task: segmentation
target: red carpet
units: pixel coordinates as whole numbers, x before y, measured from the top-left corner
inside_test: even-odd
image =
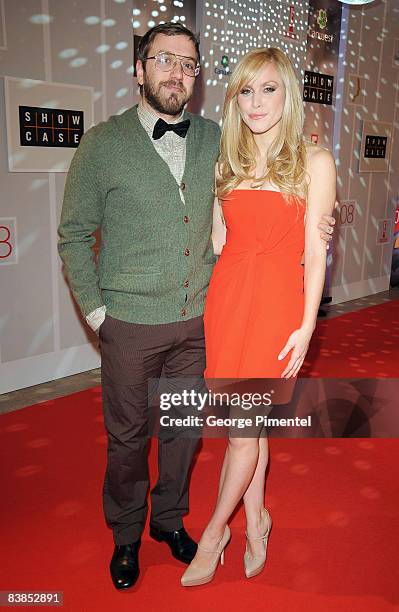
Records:
[[[141,576],[135,588],[125,593],[115,592],[108,575],[108,565],[113,546],[111,534],[104,525],[101,504],[101,494],[106,445],[102,422],[100,389],[96,388],[1,416],[0,440],[2,475],[0,590],[64,591],[64,610],[71,611],[198,611],[209,610],[292,612],[326,611],[330,612],[385,612],[399,609],[399,589],[397,573],[399,531],[398,504],[399,440],[382,439],[364,440],[271,440],[271,461],[266,500],[274,520],[266,569],[260,576],[247,581],[243,574],[244,527],[242,510],[238,511],[231,524],[233,538],[226,552],[226,565],[219,568],[215,580],[208,585],[190,590],[180,587],[179,580],[184,566],[172,559],[166,546],[152,542],[145,531],[141,553]],[[191,487],[191,512],[184,523],[197,539],[212,509],[225,444],[224,440],[205,440],[194,469]],[[336,319],[321,324],[331,354],[317,361],[317,371],[331,372],[341,362],[341,376],[347,374],[347,358],[337,358],[330,347],[330,326],[334,326],[334,345],[338,347],[347,330],[364,338],[364,322],[376,323],[367,333],[367,343],[361,351],[377,352],[382,344],[378,319],[382,317],[387,336],[393,338],[392,318],[398,309],[384,305],[353,314],[350,327]],[[381,369],[390,377],[398,369],[397,346],[387,345],[396,363],[390,370],[387,356]],[[156,468],[156,444],[153,440],[150,459],[153,482]],[[351,355],[353,340],[345,350]]]
[[[171,558],[165,545],[155,543],[145,535],[141,553],[142,575],[133,592],[119,593],[112,588],[107,568],[112,547],[111,533],[104,526],[100,499],[105,456],[105,440],[100,412],[99,388],[15,412],[1,418],[1,462],[3,474],[1,517],[2,533],[0,589],[64,590],[65,610],[79,611],[148,610],[202,610],[207,607],[237,611],[242,609],[282,611],[376,611],[394,610],[399,601],[397,573],[397,543],[399,539],[398,491],[399,440],[271,440],[271,466],[266,497],[274,519],[266,571],[249,582],[243,577],[242,558],[244,543],[242,510],[238,512],[232,523],[233,540],[226,552],[226,565],[218,571],[215,581],[207,586],[187,591],[178,586],[183,567]],[[185,521],[193,535],[198,537],[212,507],[224,445],[221,440],[205,440],[193,473],[191,489],[191,514]],[[156,444],[152,445],[151,464],[153,475],[156,462]]]
[[[328,320],[319,320],[304,366],[301,372],[301,376],[329,377],[355,377],[360,378],[375,377],[379,378],[386,377],[399,378],[399,299],[344,315]]]

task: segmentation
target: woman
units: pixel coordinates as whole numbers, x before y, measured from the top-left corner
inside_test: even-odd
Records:
[[[295,378],[303,363],[315,325],[325,277],[326,250],[317,230],[318,221],[323,214],[332,214],[335,200],[336,171],[332,155],[326,150],[304,141],[303,133],[303,105],[294,69],[287,55],[276,47],[252,50],[239,63],[230,79],[226,94],[220,156],[217,168],[217,195],[222,204],[222,212],[227,228],[227,240],[211,279],[205,310],[205,327],[207,358],[206,378]],[[243,498],[247,522],[244,567],[247,578],[256,575],[264,568],[271,518],[264,506],[265,473],[268,460],[268,440],[260,436],[249,438],[230,437],[221,474],[216,508],[200,540],[197,554],[180,580],[185,587],[212,581],[219,561],[224,561],[224,549],[230,538],[228,521],[238,502]],[[223,242],[223,226],[218,204],[214,214],[214,240]],[[304,253],[304,268],[300,265]]]

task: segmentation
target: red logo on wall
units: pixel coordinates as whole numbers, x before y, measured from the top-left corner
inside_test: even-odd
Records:
[[[17,242],[17,236],[16,217],[2,217],[0,220],[0,266],[18,263]]]
[[[289,10],[289,24],[288,28],[284,34],[284,36],[293,39],[297,39],[298,35],[295,33],[295,29],[294,25],[295,21],[295,7],[292,5],[290,5]]]

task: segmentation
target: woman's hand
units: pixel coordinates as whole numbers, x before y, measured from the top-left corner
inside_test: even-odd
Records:
[[[285,346],[278,356],[279,361],[280,360],[284,359],[288,353],[292,350],[292,354],[287,366],[281,375],[281,378],[289,378],[297,376],[298,373],[302,365],[308,350],[309,344],[313,331],[303,328],[299,328],[291,334]]]

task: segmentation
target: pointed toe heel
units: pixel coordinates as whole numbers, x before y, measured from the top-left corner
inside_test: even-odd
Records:
[[[204,548],[198,543],[198,548],[204,552],[217,556],[210,561],[208,568],[199,568],[195,567],[194,563],[191,563],[181,578],[181,584],[186,587],[197,586],[205,584],[212,581],[215,575],[219,562],[224,566],[225,556],[225,549],[231,537],[230,528],[226,525],[225,531],[217,549],[212,551]]]
[[[268,540],[272,525],[272,520],[270,515],[266,508],[264,508],[263,513],[265,528],[263,536],[255,537],[250,537],[246,534],[247,541],[257,541],[262,540],[264,545],[262,554],[257,556],[250,556],[247,544],[246,549],[244,556],[244,571],[247,578],[251,578],[259,574],[263,571],[266,561]]]

